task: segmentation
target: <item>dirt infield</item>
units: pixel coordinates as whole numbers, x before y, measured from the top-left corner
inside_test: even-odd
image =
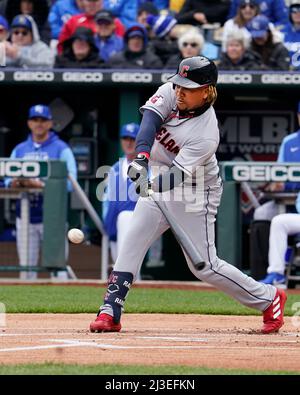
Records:
[[[123,328],[121,333],[91,334],[88,330],[89,323],[96,316],[89,314],[7,314],[7,328],[0,333],[0,364],[57,362],[66,363],[92,364],[101,363],[157,365],[183,365],[216,368],[241,368],[263,370],[291,370],[300,371],[300,328],[293,326],[291,318],[287,318],[285,325],[279,334],[269,335],[260,335],[261,317],[253,316],[222,316],[167,314],[125,314],[123,318]]]

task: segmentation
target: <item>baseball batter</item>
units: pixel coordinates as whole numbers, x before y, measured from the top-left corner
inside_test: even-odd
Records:
[[[216,86],[218,74],[215,64],[204,56],[198,56],[185,59],[181,62],[175,75],[170,78],[168,82],[160,87],[141,109],[143,116],[136,142],[137,158],[129,165],[128,175],[137,185],[137,189],[140,194],[129,229],[108,282],[108,288],[96,319],[90,326],[91,332],[120,331],[121,327],[120,319],[126,296],[139,270],[147,251],[151,245],[169,226],[164,216],[150,196],[148,191],[154,191],[155,199],[163,199],[168,209],[192,241],[206,263],[204,269],[198,271],[186,255],[187,262],[190,269],[196,277],[211,284],[245,305],[263,311],[263,322],[262,333],[277,332],[283,324],[283,316],[286,297],[284,291],[271,285],[261,284],[218,257],[216,253],[214,229],[216,216],[222,193],[222,181],[219,176],[219,170],[215,154],[219,143],[219,129],[213,105],[217,97]],[[178,199],[178,192],[185,184],[202,192],[202,202],[193,205],[185,197]],[[154,179],[148,180],[148,163]]]

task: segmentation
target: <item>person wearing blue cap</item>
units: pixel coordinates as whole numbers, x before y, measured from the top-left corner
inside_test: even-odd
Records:
[[[10,157],[13,159],[18,158],[36,160],[41,160],[54,159],[66,161],[68,171],[76,180],[77,176],[77,170],[74,156],[69,146],[57,136],[57,134],[52,130],[53,122],[51,111],[48,106],[41,104],[33,105],[29,110],[28,119],[27,123],[30,133],[27,139],[16,146],[13,150]],[[43,195],[38,193],[32,197],[30,204],[29,244],[29,262],[30,266],[37,266],[39,257],[40,246],[43,235]],[[21,188],[21,187],[32,188],[44,188],[44,181],[40,179],[15,179],[5,179],[6,187]],[[17,247],[19,258],[23,255],[24,248],[21,237],[20,204],[17,201],[16,214],[17,214],[16,225],[16,229]],[[35,279],[38,273],[30,271],[31,272],[21,272],[20,279]],[[68,184],[68,189],[71,190],[71,184]]]
[[[275,32],[274,28],[267,17],[263,15],[258,15],[252,19],[246,26],[250,33],[252,38],[251,47],[252,50],[260,55],[262,59],[265,69],[276,70],[289,70],[290,60],[288,51],[282,42],[282,36]]]
[[[107,179],[106,198],[107,198],[103,203],[103,221],[104,227],[109,237],[112,260],[116,261],[117,253],[125,234],[138,198],[133,182],[127,177],[127,171],[130,163],[135,157],[135,142],[139,129],[139,125],[135,123],[130,123],[122,126],[120,133],[121,148],[124,154],[122,158],[112,166]]]
[[[171,56],[175,55],[179,55],[179,51],[178,47],[177,36],[174,31],[174,28],[177,24],[177,20],[173,16],[169,15],[149,15],[146,20],[147,23],[150,28],[149,36],[150,38],[150,42],[149,46],[152,51],[158,56],[164,65],[168,62]]]
[[[289,185],[295,184],[294,191],[299,192],[295,204],[295,211],[288,210],[288,213],[276,215],[272,218],[270,228],[268,261],[267,274],[265,278],[261,280],[262,283],[269,284],[275,284],[281,286],[282,288],[286,288],[286,282],[285,271],[286,261],[285,259],[288,246],[288,236],[292,235],[296,235],[300,233],[300,202],[299,183],[285,183]],[[300,162],[300,146],[299,142],[300,134],[300,128],[297,131],[285,137],[281,145],[279,153],[278,161],[283,162]],[[297,112],[299,125],[300,126],[300,101],[299,100]],[[273,209],[275,212],[276,205],[274,202],[268,202],[270,208],[273,203]]]
[[[48,45],[41,41],[37,25],[31,16],[20,14],[13,19],[11,26],[11,43],[7,42],[6,49],[6,60],[7,66],[27,68],[49,68],[53,66],[55,55]]]
[[[289,8],[289,14],[290,20],[282,27],[281,31],[284,35],[284,44],[288,50],[291,60],[291,66],[293,70],[300,70],[300,0],[291,0]]]
[[[147,48],[148,42],[148,35],[146,30],[144,26],[138,23],[136,23],[126,30],[124,38],[124,43],[125,45],[124,50],[112,56],[107,63],[108,67],[115,68],[138,69],[161,69],[163,65],[160,59],[151,49]]]

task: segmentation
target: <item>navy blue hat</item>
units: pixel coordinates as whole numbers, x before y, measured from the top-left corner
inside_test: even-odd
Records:
[[[0,25],[4,27],[6,29],[4,30],[9,30],[9,26],[8,22],[4,16],[0,15]]]
[[[15,17],[14,18],[11,25],[11,28],[22,27],[32,31],[32,24],[30,19],[25,15],[21,14],[22,15],[18,15]]]
[[[39,104],[39,105],[32,106],[29,111],[28,119],[37,118],[43,118],[48,120],[52,120],[52,116],[50,108],[48,106]]]
[[[298,103],[298,113],[300,113],[300,100]]]
[[[139,129],[139,125],[135,123],[131,123],[123,125],[120,131],[120,138],[130,137],[134,139],[136,139]]]
[[[262,15],[258,15],[252,19],[246,26],[250,33],[253,38],[259,38],[264,36],[265,34],[269,29],[269,20],[266,16]]]

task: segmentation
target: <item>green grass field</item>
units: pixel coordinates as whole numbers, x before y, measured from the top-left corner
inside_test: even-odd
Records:
[[[102,288],[83,286],[0,286],[0,302],[5,304],[7,313],[96,313],[101,302],[106,289]],[[126,304],[126,313],[184,313],[234,315],[259,315],[260,313],[255,310],[244,307],[223,293],[216,291],[199,291],[167,289],[151,289],[133,288],[129,294]],[[300,295],[295,294],[288,297],[285,314],[288,316],[294,314],[291,309],[293,303],[300,301]]]
[[[0,286],[0,303],[5,303],[6,313],[96,313],[104,295],[105,288],[82,286],[40,286]],[[133,288],[128,297],[126,305],[126,313],[184,313],[234,315],[256,315],[261,313],[241,305],[222,293],[217,291],[162,289],[151,289]],[[74,375],[78,374],[85,375],[161,375],[165,374],[176,375],[184,374],[197,375],[240,375],[299,374],[299,372],[280,372],[222,369],[210,369],[202,367],[170,366],[129,366],[107,365],[69,365],[46,363],[42,364],[17,365],[9,366],[0,364],[0,375],[18,374],[23,375],[58,375]],[[286,310],[286,315],[293,315],[292,304],[300,300],[300,295],[289,295]]]
[[[285,374],[299,375],[299,372],[271,371],[258,371],[248,370],[226,369],[214,369],[202,367],[172,366],[149,366],[133,365],[129,366],[117,365],[66,365],[60,364],[46,363],[44,364],[36,364],[20,365],[4,366],[0,365],[0,375],[79,375],[77,374],[86,375],[163,375],[287,375]]]

